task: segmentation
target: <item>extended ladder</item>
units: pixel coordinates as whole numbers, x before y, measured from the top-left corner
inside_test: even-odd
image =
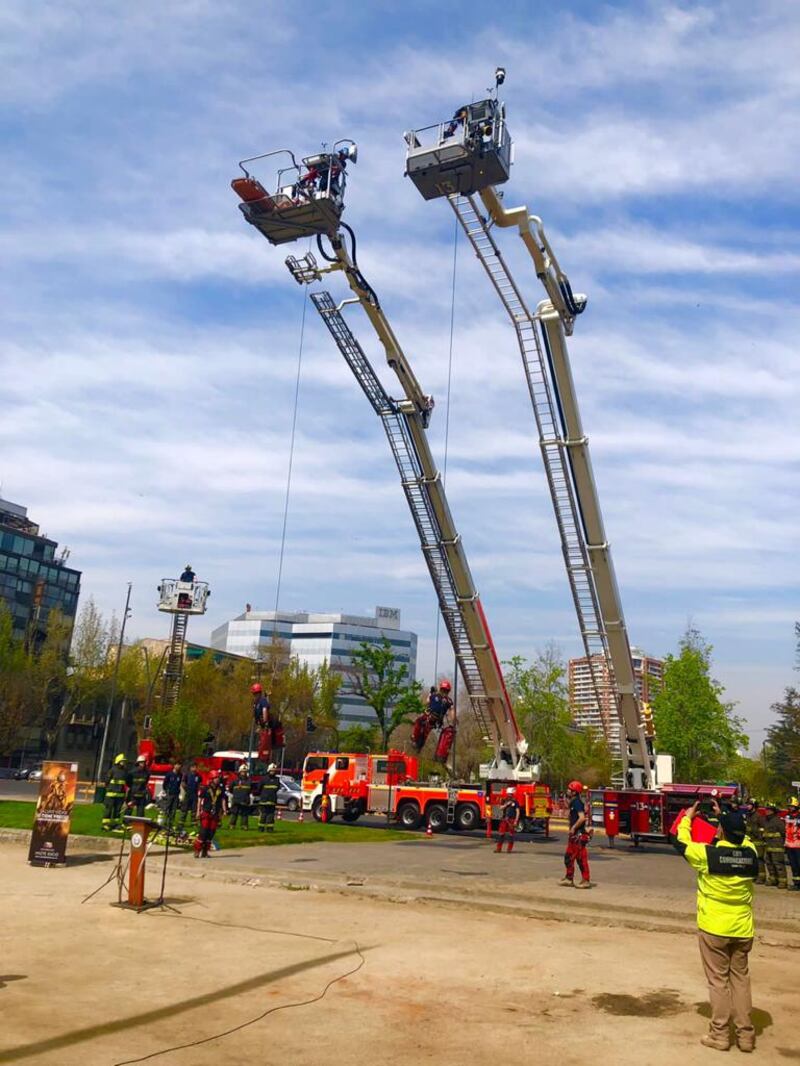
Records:
[[[489,649],[475,647],[470,637],[465,611],[480,606],[471,591],[459,589],[448,559],[447,548],[455,539],[444,535],[431,495],[433,487],[439,483],[438,471],[433,479],[426,477],[409,421],[420,416],[403,410],[387,393],[364,352],[329,293],[324,291],[311,293],[312,301],[363,391],[381,420],[392,450],[441,610],[472,705],[482,731],[487,740],[496,739],[488,709],[488,697],[476,653]]]
[[[490,226],[476,204],[474,197],[452,195],[447,198],[513,323],[517,336],[538,431],[540,447],[560,537],[567,572],[603,730],[610,743],[617,740],[610,733],[616,722],[612,705],[613,675],[605,627],[603,623],[579,505],[575,492],[570,459],[548,361],[539,335],[537,315],[530,312],[490,231]]]
[[[162,689],[162,709],[172,709],[177,702],[183,676],[185,639],[188,623],[188,614],[182,612],[174,614],[169,648],[163,674]]]

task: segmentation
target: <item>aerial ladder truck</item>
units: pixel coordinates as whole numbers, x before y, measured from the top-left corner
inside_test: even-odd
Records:
[[[516,720],[489,627],[430,447],[426,432],[434,406],[432,398],[425,393],[391,326],[378,297],[358,267],[356,238],[351,228],[342,221],[347,161],[356,161],[356,147],[351,141],[340,141],[331,150],[302,160],[302,167],[287,149],[241,161],[242,176],[231,183],[245,219],[275,246],[314,236],[322,263],[310,251],[300,257],[289,255],[285,263],[297,283],[307,285],[339,272],[348,283],[352,296],[337,302],[328,291],[312,291],[309,297],[383,426],[393,455],[445,624],[474,713],[493,752],[492,761],[480,768],[490,794],[494,781],[498,797],[506,786],[537,782],[539,770]],[[349,305],[358,305],[367,317],[401,386],[402,397],[395,400],[386,390],[342,312]],[[278,172],[276,192],[270,192],[244,166],[278,155],[289,158]]]
[[[459,108],[452,120],[406,133],[406,174],[426,200],[444,198],[455,214],[514,326],[538,431],[539,444],[557,522],[565,564],[603,727],[610,742],[616,742],[615,728],[619,722],[619,744],[622,766],[622,789],[653,791],[657,783],[651,710],[638,697],[632,657],[621,602],[573,380],[566,340],[587,303],[586,296],[575,294],[548,241],[541,220],[525,207],[506,209],[497,186],[509,179],[513,150],[503,103],[497,97],[506,72],[498,67],[495,88],[486,99]],[[495,229],[516,227],[547,296],[531,311],[495,239]],[[610,713],[601,714],[610,699]]]

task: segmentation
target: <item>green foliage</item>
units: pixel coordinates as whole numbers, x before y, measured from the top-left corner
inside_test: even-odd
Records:
[[[541,759],[542,778],[561,789],[571,775],[574,735],[568,700],[567,671],[558,649],[551,643],[529,663],[518,655],[506,663],[506,678],[520,727],[528,740],[530,753]]]
[[[779,794],[776,799],[789,794],[792,789],[792,781],[800,780],[800,691],[794,687],[788,687],[785,691],[783,700],[773,704],[771,709],[777,716],[778,722],[767,730],[766,760]]]
[[[710,677],[712,649],[697,629],[689,627],[680,642],[678,656],[669,655],[665,662],[662,689],[653,697],[652,704],[658,749],[674,755],[677,779],[689,782],[713,780],[724,776],[739,747],[746,746],[741,720],[732,713],[734,704],[721,700],[725,689]]]
[[[340,731],[338,741],[338,750],[345,752],[360,753],[378,751],[379,738],[377,729],[355,723]]]
[[[352,656],[352,666],[350,672],[354,689],[374,709],[380,731],[382,750],[386,750],[392,735],[399,725],[420,712],[422,686],[418,681],[409,682],[407,665],[396,663],[393,648],[385,636],[380,643],[362,643]]]
[[[607,740],[601,732],[590,728],[573,733],[569,761],[569,777],[574,777],[581,781],[585,787],[591,788],[610,784],[613,770],[613,759]]]
[[[208,732],[208,725],[194,706],[186,700],[180,698],[173,709],[159,709],[152,715],[152,729],[151,734],[158,752],[172,760],[182,762],[194,757],[201,751],[203,742]]]
[[[742,784],[745,788],[749,796],[765,800],[777,798],[780,791],[776,783],[775,778],[764,758],[753,758],[737,754],[729,764],[727,775],[728,780]]]

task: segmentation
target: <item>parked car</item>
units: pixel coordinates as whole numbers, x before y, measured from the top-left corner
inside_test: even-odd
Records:
[[[17,772],[14,768],[8,767],[0,767],[0,779],[17,779]]]
[[[23,780],[27,780],[31,772],[31,768],[20,768],[13,771],[13,778],[18,781]]]
[[[290,811],[296,811],[300,809],[301,803],[302,792],[300,784],[294,779],[285,775],[279,775],[280,787],[278,791],[277,801],[279,806],[283,806]]]
[[[40,780],[42,777],[42,768],[37,768],[30,771],[28,775],[28,780]]]

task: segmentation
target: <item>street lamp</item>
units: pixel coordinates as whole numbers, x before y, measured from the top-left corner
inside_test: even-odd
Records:
[[[126,624],[127,620],[131,613],[130,608],[130,602],[132,587],[132,583],[128,582],[127,593],[118,643],[110,697],[106,717],[100,754],[97,765],[94,784],[97,785],[102,776],[110,725],[115,697]]]

